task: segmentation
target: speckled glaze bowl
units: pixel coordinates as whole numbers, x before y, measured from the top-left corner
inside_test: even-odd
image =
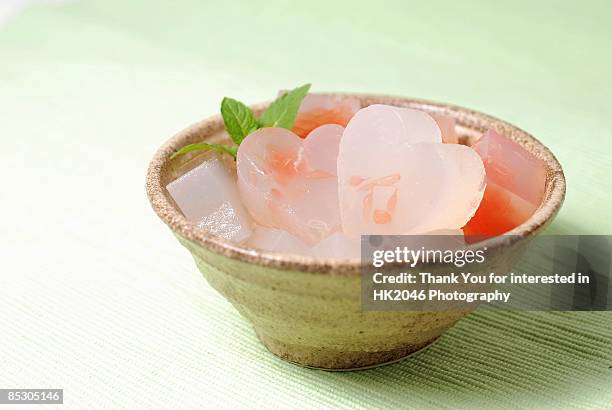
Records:
[[[167,184],[202,161],[202,154],[192,154],[169,160],[174,151],[188,144],[202,141],[217,142],[229,140],[224,131],[221,116],[214,116],[193,125],[173,137],[157,151],[150,164],[146,184],[148,196],[157,215],[167,224],[178,239],[192,254],[199,269],[210,284],[232,303],[239,312],[253,324],[256,333],[270,351],[285,360],[309,367],[339,370],[360,369],[397,361],[429,345],[469,312],[463,311],[433,312],[362,312],[360,298],[360,261],[324,260],[295,255],[279,254],[240,246],[209,234],[187,221],[165,189]],[[560,164],[546,147],[526,132],[504,121],[465,108],[420,100],[387,96],[350,94],[359,97],[363,107],[377,103],[420,109],[428,112],[444,114],[455,118],[461,142],[468,145],[490,127],[521,145],[546,163],[548,173],[544,202],[530,219],[506,235],[482,242],[477,246],[487,246],[489,256],[483,269],[491,271],[512,262],[528,239],[543,229],[554,217],[562,205],[565,193],[565,179]],[[251,107],[260,113],[268,104],[264,103]]]

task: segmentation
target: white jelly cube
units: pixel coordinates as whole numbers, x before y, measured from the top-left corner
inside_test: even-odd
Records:
[[[167,189],[187,219],[209,232],[229,240],[240,242],[251,236],[251,227],[252,221],[248,213],[242,204],[235,181],[220,159],[213,157],[167,185]]]
[[[334,233],[311,248],[311,255],[315,257],[330,259],[334,258],[337,259],[359,259],[361,254],[361,243],[360,238],[351,238],[341,233]]]
[[[261,226],[257,226],[254,230],[252,235],[248,241],[247,244],[253,247],[265,250],[282,253],[303,254],[308,254],[309,249],[308,245],[298,238],[294,236],[285,230],[265,227]]]

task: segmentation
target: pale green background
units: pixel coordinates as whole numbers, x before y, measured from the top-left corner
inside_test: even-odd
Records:
[[[0,27],[0,162],[2,169],[0,236],[0,387],[38,387],[65,388],[66,408],[108,407],[303,407],[534,407],[563,408],[612,407],[612,317],[610,313],[503,313],[470,315],[427,352],[400,364],[358,373],[327,373],[299,368],[276,359],[259,344],[247,323],[203,281],[189,257],[149,208],[143,188],[146,165],[156,148],[173,133],[216,111],[224,94],[250,103],[271,98],[277,90],[312,81],[315,91],[335,90],[400,94],[456,103],[501,117],[531,132],[551,148],[567,171],[568,199],[550,232],[612,234],[611,201],[612,3],[605,1],[532,2],[396,1],[167,1],[86,0],[59,6],[32,6]]]

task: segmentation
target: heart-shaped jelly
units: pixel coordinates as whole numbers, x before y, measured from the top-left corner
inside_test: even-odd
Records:
[[[344,127],[331,124],[322,126],[314,130],[303,140],[289,130],[278,128],[262,128],[247,136],[240,145],[237,156],[238,185],[243,202],[257,223],[264,226],[286,230],[311,245],[321,240],[340,228],[337,174],[337,160],[339,145]]]
[[[485,173],[482,161],[474,149],[456,144],[442,144],[441,132],[433,118],[423,111],[382,105],[374,105],[359,111],[349,122],[341,140],[338,161],[339,196],[343,232],[353,237],[362,234],[406,234],[421,233],[443,229],[461,229],[473,215],[481,201],[485,185]]]

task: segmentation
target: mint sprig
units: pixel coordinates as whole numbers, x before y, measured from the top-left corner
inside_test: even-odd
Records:
[[[222,99],[221,108],[221,112],[227,132],[235,143],[239,145],[246,136],[258,129],[259,125],[255,116],[251,109],[241,102],[231,98],[226,97]]]
[[[260,123],[265,127],[277,127],[290,129],[292,128],[302,101],[310,89],[311,84],[307,84],[294,89],[282,95],[272,102],[268,108],[261,114]]]
[[[236,158],[237,152],[238,147],[224,144],[195,143],[183,147],[172,154],[170,158],[172,159],[180,155],[195,151],[204,150],[214,150],[221,153],[226,153]]]
[[[221,107],[221,113],[226,130],[236,145],[200,143],[191,144],[181,148],[171,155],[171,159],[186,153],[201,150],[213,150],[231,155],[236,158],[238,147],[243,140],[250,134],[260,128],[267,127],[277,127],[289,129],[293,127],[299,108],[311,85],[306,84],[281,95],[271,103],[258,120],[250,108],[240,101],[227,97],[222,100]]]

